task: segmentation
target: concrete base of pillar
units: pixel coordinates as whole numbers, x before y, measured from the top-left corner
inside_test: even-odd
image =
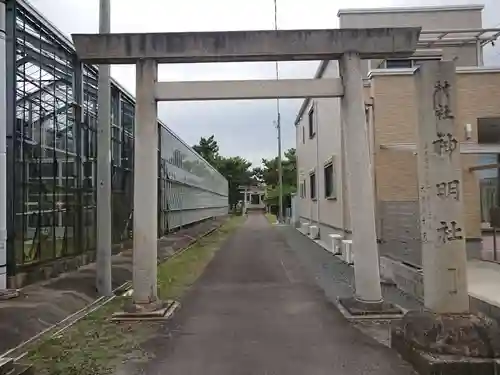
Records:
[[[382,319],[382,318],[387,319],[402,317],[404,312],[400,307],[388,302],[368,303],[360,301],[353,297],[348,298],[338,298],[338,305],[342,313],[349,319],[357,318]]]
[[[3,290],[0,290],[0,301],[3,300],[13,299],[14,298],[19,297],[20,294],[18,290],[16,289],[7,289]]]
[[[495,374],[499,368],[500,350],[500,331],[496,322],[490,319],[476,316],[471,314],[437,314],[430,312],[411,311],[407,313],[399,323],[391,325],[391,347],[397,350],[404,359],[413,365],[419,374],[462,375],[471,374],[478,375]]]
[[[171,317],[175,311],[180,305],[177,301],[170,300],[168,301],[160,301],[153,303],[143,305],[133,303],[132,301],[127,301],[124,306],[124,311],[120,312],[114,313],[111,320],[115,321],[148,320],[148,321],[155,320],[165,320]]]

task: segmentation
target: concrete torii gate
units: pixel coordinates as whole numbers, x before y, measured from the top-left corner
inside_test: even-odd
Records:
[[[372,173],[364,107],[362,75],[360,68],[360,59],[368,59],[411,56],[416,48],[421,28],[406,27],[402,28],[254,31],[157,33],[131,34],[74,34],[73,39],[77,54],[83,62],[98,64],[136,64],[136,84],[134,207],[133,303],[145,309],[153,309],[157,304],[157,182],[157,101],[168,101],[289,98],[341,97],[342,125],[346,143],[347,185],[353,198],[349,200],[353,232],[353,245],[356,250],[355,274],[356,304],[374,306],[382,303],[374,213],[374,193],[372,189]],[[340,79],[315,79],[232,81],[176,82],[157,82],[158,63],[330,60],[340,61]]]

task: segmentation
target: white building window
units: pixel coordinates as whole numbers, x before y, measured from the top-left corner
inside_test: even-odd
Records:
[[[403,68],[411,68],[412,66],[412,60],[410,59],[390,59],[386,60],[386,69]]]
[[[310,184],[309,182],[310,192],[310,197],[312,200],[316,200],[317,199],[316,194],[316,176],[315,172],[311,172],[309,178]]]
[[[314,119],[314,105],[310,110],[308,114],[308,121],[309,135],[309,139],[311,139],[315,136]]]
[[[441,60],[441,56],[424,56],[420,57],[416,56],[412,58],[402,59],[388,59],[383,62],[381,68],[392,69],[412,68],[419,66],[422,62],[431,61]]]
[[[300,184],[299,188],[300,192],[300,196],[303,200],[306,196],[306,183],[305,181],[301,181]]]
[[[337,199],[337,184],[336,171],[335,167],[334,158],[332,160],[326,163],[324,167],[324,178],[325,198],[334,200]]]

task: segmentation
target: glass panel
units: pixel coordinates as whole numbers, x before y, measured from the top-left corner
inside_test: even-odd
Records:
[[[412,66],[412,60],[408,59],[388,59],[386,62],[386,67],[387,69],[400,68],[411,68]]]
[[[35,16],[26,11],[21,3],[17,3],[16,48],[16,111],[15,190],[15,228],[14,239],[16,260],[19,265],[31,264],[95,249],[96,231],[97,85],[98,79],[97,68],[87,65],[82,66],[82,78],[75,75],[76,55]],[[227,213],[227,181],[205,161],[166,128],[160,129],[159,226],[162,232],[217,214]],[[132,220],[133,190],[133,140],[135,111],[133,100],[113,85],[111,111],[113,125],[111,150],[113,163],[112,176],[112,237],[115,244],[129,237]],[[83,96],[79,107],[75,105],[76,79],[83,79]]]

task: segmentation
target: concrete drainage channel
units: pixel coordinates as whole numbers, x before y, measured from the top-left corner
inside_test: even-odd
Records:
[[[49,337],[54,338],[62,335],[68,329],[79,321],[112,301],[117,297],[132,295],[132,282],[128,281],[113,290],[113,295],[108,297],[100,297],[88,305],[57,323],[47,328],[24,342],[0,355],[0,375],[34,375],[32,365],[21,363],[22,359],[28,355],[27,346],[37,343],[40,343]],[[192,247],[202,239],[207,236],[219,230],[224,223],[221,221],[220,225],[207,231],[197,238],[188,243],[188,245],[178,250],[173,254],[163,259],[158,260],[158,264],[162,263],[177,257]],[[163,320],[171,318],[176,310],[180,305],[178,301],[168,301],[168,311],[162,318]]]

